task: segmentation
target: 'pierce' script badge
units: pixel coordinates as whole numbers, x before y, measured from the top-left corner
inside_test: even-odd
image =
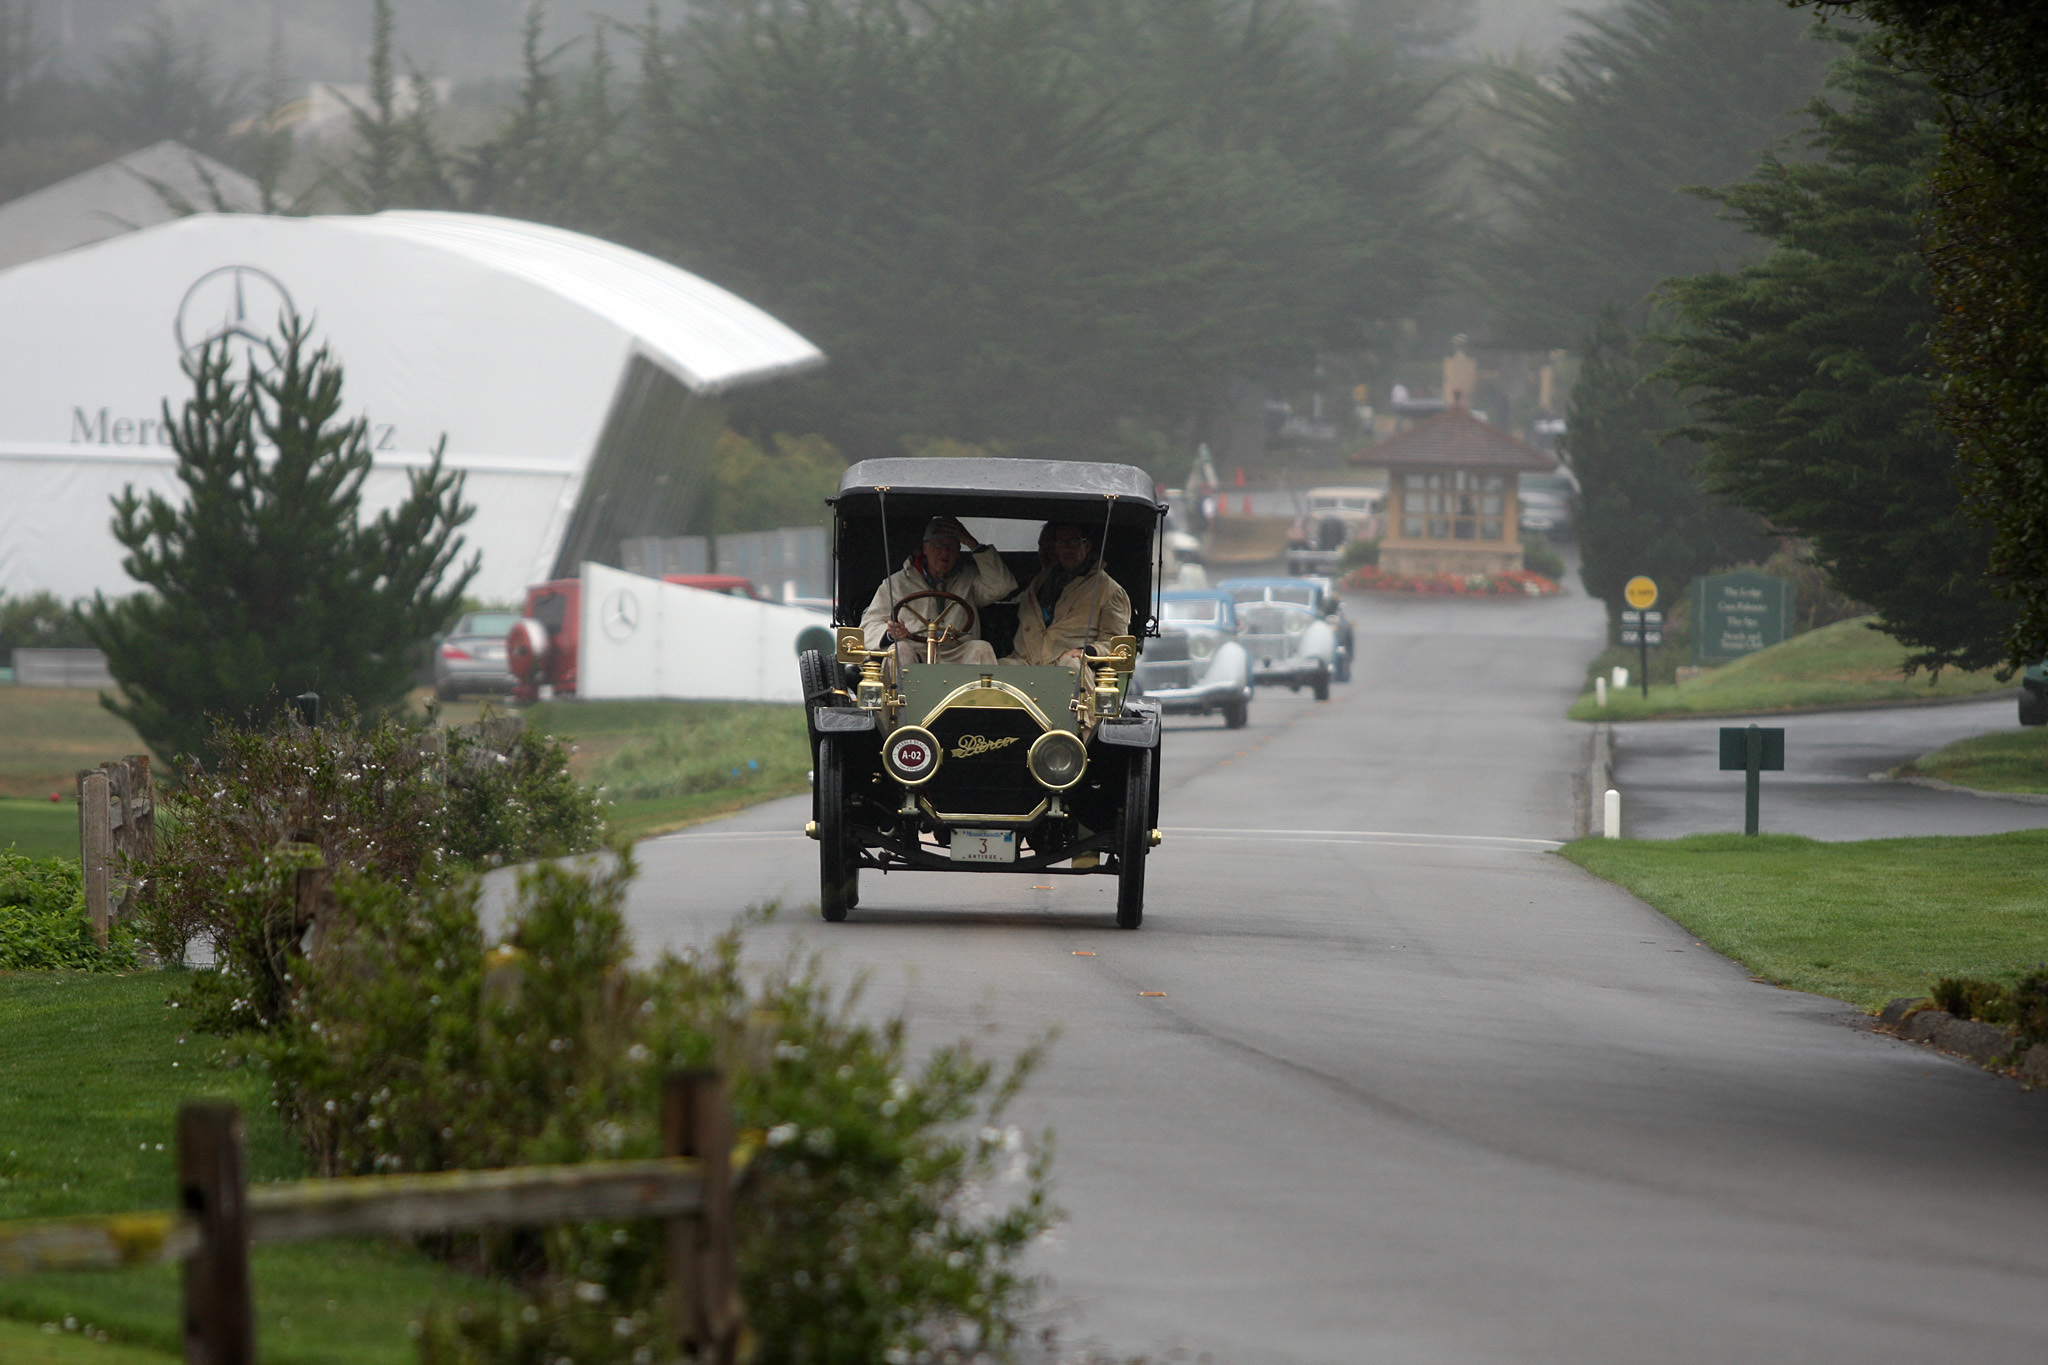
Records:
[[[1008,736],[992,740],[980,735],[962,735],[959,740],[958,746],[951,751],[951,756],[958,759],[966,759],[999,750],[1017,742],[1017,736]]]
[[[911,736],[897,740],[891,747],[890,757],[892,765],[901,773],[908,777],[916,778],[928,771],[936,761],[936,754],[922,737]]]

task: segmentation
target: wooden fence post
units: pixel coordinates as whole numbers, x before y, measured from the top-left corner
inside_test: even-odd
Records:
[[[686,1356],[705,1365],[735,1365],[741,1316],[735,1262],[731,1160],[732,1129],[723,1079],[716,1070],[678,1072],[666,1080],[663,1102],[663,1155],[696,1158],[703,1163],[701,1214],[670,1219],[667,1232],[670,1285],[675,1304],[677,1336]]]
[[[103,947],[108,943],[109,906],[109,877],[111,860],[110,785],[108,775],[102,770],[85,770],[78,773],[78,794],[80,814],[81,858],[87,912],[96,941]]]
[[[255,1354],[246,1208],[246,1171],[243,1128],[239,1111],[231,1102],[193,1102],[180,1107],[177,1132],[180,1205],[199,1225],[199,1249],[183,1265],[185,1365],[254,1365]]]

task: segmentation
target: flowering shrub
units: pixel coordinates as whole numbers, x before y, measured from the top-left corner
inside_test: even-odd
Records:
[[[108,947],[101,948],[94,939],[85,908],[82,869],[76,860],[61,858],[38,859],[0,851],[0,971],[59,968],[108,971],[136,966],[137,958],[125,928],[118,923],[113,926]]]
[[[596,844],[602,821],[595,798],[570,779],[561,746],[517,732],[497,746],[458,731],[442,736],[390,716],[369,724],[345,710],[314,727],[283,718],[257,729],[217,726],[211,765],[194,766],[169,800],[155,857],[132,870],[143,880],[136,921],[138,937],[166,961],[182,961],[192,938],[209,941],[218,970],[198,976],[189,991],[198,1026],[220,1032],[270,1028],[278,1021],[307,923],[296,898],[296,872],[306,868],[362,872],[398,886],[433,885],[462,867],[585,850]]]
[[[1552,579],[1528,570],[1511,571],[1497,574],[1456,575],[1452,574],[1404,575],[1388,572],[1373,565],[1361,568],[1346,576],[1340,584],[1344,589],[1411,595],[1500,596],[1508,597],[1554,595],[1561,590]]]
[[[1044,1183],[1049,1144],[1003,1124],[1002,1112],[1037,1059],[1035,1048],[1001,1071],[961,1044],[910,1065],[900,1018],[873,1024],[855,1018],[856,993],[828,987],[810,958],[743,972],[739,924],[704,949],[633,969],[621,909],[634,866],[623,851],[606,865],[544,865],[523,874],[504,939],[486,950],[473,883],[418,895],[362,877],[341,887],[348,928],[306,962],[282,1027],[257,1045],[269,1063],[280,1111],[325,1172],[422,1170],[656,1155],[661,1079],[673,1069],[714,1065],[728,1074],[736,1121],[763,1144],[737,1216],[742,1291],[759,1361],[854,1362],[965,1360],[1011,1341],[1035,1288],[1017,1261],[1052,1219]],[[428,1365],[499,1365],[567,1359],[586,1365],[667,1360],[660,1228],[631,1222],[559,1228],[525,1247],[498,1247],[493,1263],[520,1273],[525,1300],[502,1314],[435,1315],[419,1328]]]

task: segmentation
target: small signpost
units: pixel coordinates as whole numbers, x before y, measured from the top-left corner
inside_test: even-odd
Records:
[[[1647,653],[1650,644],[1662,645],[1663,612],[1650,610],[1658,600],[1658,590],[1654,581],[1639,574],[1628,581],[1624,589],[1624,596],[1630,608],[1621,612],[1620,644],[1637,644],[1639,649],[1639,674],[1642,696],[1647,700],[1649,688]]]
[[[1719,769],[1723,771],[1743,770],[1746,774],[1745,795],[1745,835],[1755,836],[1759,831],[1760,789],[1760,771],[1784,771],[1784,728],[1764,728],[1751,724],[1745,727],[1722,727],[1719,731]]]
[[[1738,570],[1696,578],[1693,589],[1693,662],[1706,666],[1728,662],[1786,640],[1791,612],[1791,585],[1786,580],[1773,578],[1753,570]]]

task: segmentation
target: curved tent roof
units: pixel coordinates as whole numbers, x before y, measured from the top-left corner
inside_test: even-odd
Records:
[[[307,318],[344,368],[346,412],[368,419],[376,464],[364,493],[369,511],[403,496],[407,471],[423,466],[444,436],[446,465],[464,472],[477,515],[463,531],[485,562],[473,594],[502,601],[589,558],[614,562],[620,537],[682,532],[721,422],[714,398],[735,387],[809,369],[825,359],[813,345],[765,312],[691,273],[612,243],[536,224],[457,213],[393,212],[351,217],[192,216],[0,271],[0,474],[12,496],[0,500],[0,590],[71,595],[132,590],[108,527],[111,496],[130,486],[181,498],[162,414],[190,394],[179,363],[205,341],[225,335],[258,350],[286,308]]]
[[[812,344],[767,313],[708,281],[635,250],[579,233],[518,220],[445,212],[391,211],[364,218],[314,220],[349,224],[352,230],[438,248],[554,292],[598,314],[635,336],[643,348],[694,392],[713,394],[739,383],[754,382],[812,368],[825,359]]]

